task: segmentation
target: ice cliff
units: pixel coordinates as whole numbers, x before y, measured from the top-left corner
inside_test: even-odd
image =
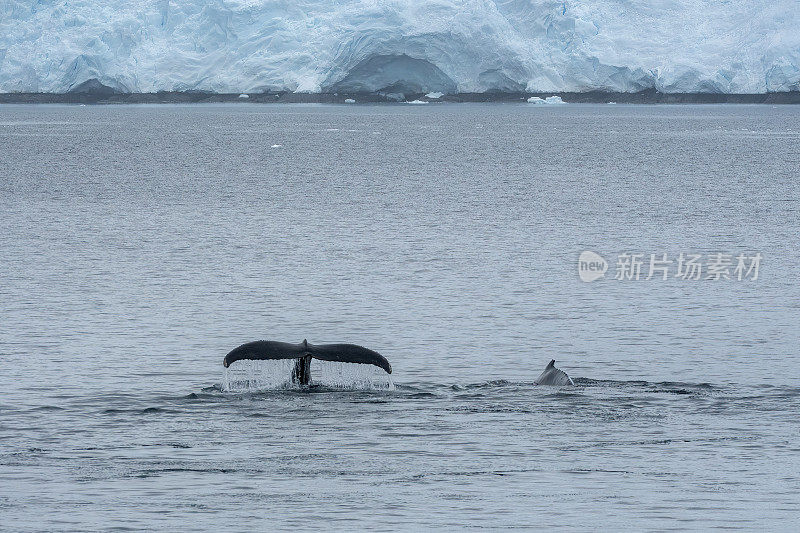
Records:
[[[0,92],[66,92],[72,90],[113,90],[125,92],[204,90],[229,93],[286,90],[305,92],[457,92],[512,91],[550,92],[599,90],[631,92],[652,88],[665,92],[753,93],[800,90],[800,0],[571,0],[562,2],[534,0],[296,0],[117,0],[0,0]]]

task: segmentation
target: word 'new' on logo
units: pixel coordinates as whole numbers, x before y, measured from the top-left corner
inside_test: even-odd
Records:
[[[590,251],[585,251],[580,254],[578,262],[578,271],[580,279],[585,282],[590,282],[603,277],[608,268],[608,263],[597,253]]]

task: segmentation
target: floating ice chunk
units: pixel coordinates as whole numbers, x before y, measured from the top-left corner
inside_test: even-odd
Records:
[[[411,101],[407,101],[403,103],[410,104],[418,105],[423,104],[427,104],[430,102],[419,100],[415,100]]]
[[[352,104],[356,103],[356,100],[348,98],[343,101],[348,104]]]
[[[284,145],[280,144],[275,144],[271,145],[271,148],[280,148]]]
[[[433,99],[439,99],[445,93],[437,92],[431,92],[424,95],[428,98]]]
[[[552,105],[565,104],[561,97],[553,95],[555,96],[550,96],[543,99],[539,97],[531,97],[527,99],[527,103],[540,104],[548,104]]]
[[[242,93],[241,95],[240,93],[238,97],[242,99],[249,99],[249,95],[245,93]]]

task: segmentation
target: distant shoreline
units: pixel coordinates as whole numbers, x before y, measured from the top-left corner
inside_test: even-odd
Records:
[[[0,93],[0,104],[167,104],[194,103],[314,103],[344,104],[349,103],[398,103],[398,99],[378,93],[345,94],[341,93],[296,93],[287,91],[250,93],[245,98],[238,93],[216,93],[197,91],[145,93],[117,93],[105,91],[65,93]],[[661,93],[651,89],[634,93],[592,91],[588,92],[504,93],[460,93],[445,95],[438,98],[429,98],[422,94],[405,94],[405,101],[449,102],[454,103],[482,102],[524,103],[531,97],[560,96],[565,103],[671,104],[800,104],[800,91],[753,94],[683,93]]]

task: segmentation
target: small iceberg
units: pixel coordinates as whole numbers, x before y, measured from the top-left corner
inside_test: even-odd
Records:
[[[249,95],[245,93],[240,93],[238,97],[242,99],[249,99]]]
[[[560,96],[553,95],[543,99],[539,97],[531,97],[527,99],[527,103],[540,104],[548,104],[552,105],[565,104],[565,103]]]
[[[349,98],[348,98],[343,101],[348,104],[352,104],[356,103],[356,100]]]
[[[437,92],[429,92],[431,93],[427,93],[425,96],[430,99],[437,99],[441,98],[444,94],[445,93]]]
[[[430,102],[419,100],[415,100],[411,101],[407,101],[403,103],[410,104],[418,105],[423,104],[427,104]]]
[[[271,145],[271,148],[280,148],[284,145],[280,144],[275,144]]]

